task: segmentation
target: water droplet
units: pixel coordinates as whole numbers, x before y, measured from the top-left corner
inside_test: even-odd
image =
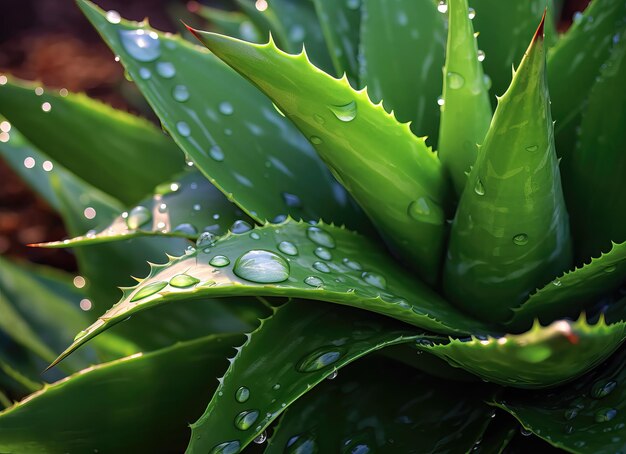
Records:
[[[385,277],[377,273],[373,272],[363,272],[361,278],[367,283],[380,289],[385,289],[387,284]]]
[[[261,239],[260,238],[260,236],[258,232],[253,232],[250,234],[250,238],[254,239],[255,240]]]
[[[445,217],[440,206],[425,197],[421,197],[410,203],[407,209],[407,213],[409,217],[416,221],[439,225],[443,224]]]
[[[437,9],[440,13],[447,13],[448,9],[448,5],[447,5],[446,1],[442,0],[438,2]]]
[[[198,232],[195,226],[191,224],[187,223],[183,223],[178,225],[173,229],[173,232],[179,233],[190,236],[195,236]]]
[[[141,79],[146,80],[150,79],[151,77],[151,71],[147,68],[143,67],[139,69],[139,75]]]
[[[136,206],[131,210],[126,219],[126,224],[129,229],[133,230],[137,229],[148,222],[151,218],[151,213],[146,207],[142,206]]]
[[[219,103],[218,110],[224,115],[231,115],[234,113],[234,109],[231,103],[226,101]]]
[[[526,151],[530,152],[534,152],[538,150],[538,146],[536,145],[533,145],[526,147]]]
[[[459,89],[463,87],[465,81],[462,75],[459,74],[454,72],[448,72],[447,75],[447,79],[448,87],[452,89]]]
[[[310,139],[311,143],[318,145],[322,143],[323,142],[321,138],[317,136],[311,136]]]
[[[235,454],[239,453],[240,449],[240,441],[232,440],[234,441],[228,441],[217,445],[211,450],[210,454]]]
[[[592,387],[591,392],[591,397],[596,398],[594,399],[599,399],[603,398],[612,392],[617,386],[617,382],[610,380],[604,380],[596,382]]]
[[[191,133],[190,127],[187,123],[183,121],[179,121],[176,125],[177,131],[184,137],[188,137]]]
[[[81,338],[85,336],[87,334],[87,330],[82,330],[78,333],[77,333],[73,340],[76,341]]]
[[[525,233],[521,233],[514,236],[513,237],[513,243],[520,246],[525,245],[528,243],[528,237]]]
[[[169,285],[173,287],[180,288],[187,288],[195,285],[200,282],[198,278],[185,274],[180,274],[175,276],[170,280]]]
[[[618,268],[614,265],[609,265],[604,268],[604,272],[609,273],[615,272],[614,271]]]
[[[285,454],[314,454],[318,452],[318,448],[316,444],[315,439],[311,436],[307,434],[297,435],[292,437],[287,441],[286,448],[284,451]]]
[[[215,144],[216,145],[212,145],[209,151],[209,154],[211,158],[218,162],[222,162],[224,159],[224,153],[221,148],[217,145]]]
[[[613,408],[605,408],[597,411],[594,418],[597,423],[598,421],[598,423],[611,421],[617,414],[617,410]]]
[[[445,101],[442,96],[439,96],[437,99],[437,104],[441,107],[443,107],[445,103]]]
[[[254,443],[257,444],[263,444],[267,439],[267,435],[265,431],[264,431],[255,438],[253,440]]]
[[[336,370],[334,370],[327,378],[328,380],[332,380],[336,379],[338,375],[338,371]]]
[[[343,105],[334,105],[329,107],[329,108],[337,118],[341,121],[345,122],[349,122],[355,119],[357,115],[357,105],[355,101],[352,101],[348,103]]]
[[[319,124],[325,124],[325,120],[322,116],[318,114],[314,114],[314,120]]]
[[[143,287],[136,293],[134,295],[130,300],[132,302],[145,298],[154,294],[158,292],[167,286],[167,282],[154,282]]]
[[[196,248],[190,245],[185,248],[185,255],[190,255],[196,252]]]
[[[556,280],[552,281],[552,284],[557,287],[561,287],[562,286],[562,282],[558,279],[554,279]]]
[[[566,409],[564,414],[564,418],[569,421],[570,420],[574,419],[578,414],[580,410],[579,408],[574,407],[572,408]]]
[[[176,74],[176,70],[174,65],[170,62],[158,62],[156,65],[156,70],[157,74],[163,78],[168,79],[173,78]]]
[[[318,261],[317,261],[313,263],[313,268],[318,271],[325,273],[330,273],[330,269],[326,263]]]
[[[292,243],[287,241],[283,241],[277,245],[278,249],[278,250],[283,253],[291,256],[295,256],[298,255],[298,250],[296,246]]]
[[[520,434],[523,436],[527,437],[531,435],[532,435],[532,431],[529,430],[523,427],[520,427]]]
[[[242,403],[246,402],[249,398],[250,394],[250,392],[248,388],[244,386],[238,388],[235,394],[235,397],[238,402]]]
[[[255,410],[247,410],[239,413],[235,418],[234,422],[236,427],[241,430],[246,430],[250,428],[257,420],[259,415],[259,411]]]
[[[468,10],[468,18],[471,20],[475,19],[476,13],[475,9],[470,7]]]
[[[342,258],[342,263],[349,268],[356,271],[361,271],[362,267],[360,263],[356,261],[354,261],[348,258]]]
[[[479,62],[483,62],[485,60],[486,56],[484,51],[480,50],[478,50],[477,53],[477,58]]]
[[[323,260],[330,260],[332,259],[332,255],[330,251],[329,250],[325,248],[320,246],[321,247],[317,247],[314,251],[314,254],[319,258]]]
[[[301,372],[314,372],[329,366],[339,360],[343,355],[343,351],[338,349],[335,347],[321,347],[310,353],[299,362],[296,368]]]
[[[196,247],[199,249],[203,248],[212,247],[214,246],[217,240],[217,237],[213,234],[209,232],[203,232],[197,239],[196,243]]]
[[[479,179],[477,179],[474,188],[474,192],[478,195],[483,196],[485,193],[485,189],[481,180]]]
[[[177,85],[173,88],[172,92],[172,95],[175,100],[179,102],[186,102],[190,97],[189,91],[187,87],[184,85]]]
[[[288,279],[290,270],[289,265],[285,259],[279,255],[273,252],[264,250],[251,250],[237,259],[233,271],[239,277],[246,280],[257,283],[275,283],[282,282]]]
[[[121,22],[121,18],[120,13],[114,10],[109,10],[111,11],[107,11],[106,16],[107,21],[112,24],[118,24]]]
[[[323,286],[324,284],[323,280],[320,278],[316,276],[309,276],[304,279],[304,283],[312,287],[318,288]]]
[[[335,248],[335,241],[331,234],[320,228],[315,226],[307,227],[307,236],[310,240],[319,245],[324,247],[331,248]]]
[[[232,233],[237,234],[241,234],[249,231],[253,228],[250,224],[243,220],[236,220],[232,225],[230,229]]]
[[[210,260],[209,264],[216,267],[222,267],[226,266],[230,264],[230,260],[225,256],[221,255],[216,255]]]
[[[127,53],[135,59],[142,62],[148,62],[156,60],[161,54],[159,39],[157,34],[152,31],[149,32],[142,29],[138,29],[136,30],[120,30],[119,33],[122,44]]]
[[[283,191],[282,195],[284,202],[287,207],[294,208],[298,208],[302,206],[300,198],[296,195],[290,193],[284,192]]]

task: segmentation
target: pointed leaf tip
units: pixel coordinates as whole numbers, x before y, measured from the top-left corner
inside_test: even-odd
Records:
[[[547,10],[546,6],[543,13],[542,18],[535,33],[533,37],[532,42],[533,43],[540,39],[543,41],[544,37],[544,27]]]

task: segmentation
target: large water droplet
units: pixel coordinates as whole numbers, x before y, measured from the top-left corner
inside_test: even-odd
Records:
[[[232,233],[237,234],[241,234],[249,231],[253,228],[250,224],[243,220],[236,220],[232,225],[230,229]]]
[[[298,250],[296,246],[292,243],[288,241],[283,241],[278,244],[278,250],[283,253],[291,256],[295,256],[298,255]]]
[[[475,19],[476,13],[475,9],[470,7],[468,10],[468,18],[471,20]]]
[[[198,238],[196,242],[196,246],[198,249],[210,247],[214,246],[217,240],[217,237],[213,234],[209,232],[203,232]]]
[[[477,53],[477,58],[479,62],[483,62],[485,60],[486,56],[484,51],[480,50],[478,50]]]
[[[352,260],[348,258],[342,258],[342,263],[349,268],[356,271],[361,271],[362,267],[360,263],[356,261]]]
[[[180,288],[187,288],[195,285],[200,282],[198,278],[185,274],[180,274],[175,276],[169,281],[169,285],[173,287]]]
[[[219,104],[218,108],[220,112],[224,115],[231,115],[234,113],[234,109],[231,103],[227,101],[224,101]]]
[[[452,89],[459,89],[463,87],[465,81],[462,75],[459,74],[454,72],[448,72],[447,75],[447,79],[448,87]]]
[[[322,369],[331,365],[338,361],[343,355],[343,351],[334,347],[322,347],[310,353],[299,362],[296,369],[301,372],[313,372]]]
[[[385,277],[377,273],[373,272],[363,272],[361,278],[367,283],[380,289],[385,289],[387,284]]]
[[[522,233],[514,235],[513,238],[513,243],[520,246],[525,245],[528,243],[528,237],[526,234]]]
[[[194,236],[198,233],[196,227],[191,224],[187,223],[183,223],[178,225],[173,229],[173,232],[179,233],[190,236]]]
[[[343,105],[333,105],[329,107],[335,116],[341,121],[345,122],[349,122],[355,119],[357,115],[357,105],[355,101],[352,101],[348,103]]]
[[[238,388],[235,394],[235,397],[238,402],[242,403],[246,402],[249,398],[250,394],[250,392],[248,388],[244,386]]]
[[[320,228],[315,226],[307,227],[307,236],[310,240],[319,245],[324,247],[331,248],[335,248],[335,241],[331,234]]]
[[[324,247],[320,246],[321,247],[317,247],[314,251],[314,254],[319,258],[323,260],[330,260],[332,259],[332,255],[330,251]]]
[[[447,13],[448,9],[448,5],[447,5],[446,1],[442,0],[438,2],[437,9],[440,13]]]
[[[239,413],[235,418],[234,422],[236,427],[241,430],[246,430],[250,428],[257,420],[259,415],[259,411],[255,410],[247,410]]]
[[[592,387],[591,392],[591,397],[596,398],[594,399],[599,399],[603,398],[612,392],[617,386],[617,382],[610,380],[604,380],[596,382]]]
[[[283,199],[287,207],[294,208],[298,208],[302,206],[302,204],[300,198],[296,195],[290,193],[284,192],[282,193]]]
[[[170,62],[158,62],[156,65],[156,71],[162,78],[168,79],[173,78],[176,74],[176,70],[174,65]]]
[[[317,261],[313,263],[313,268],[318,271],[325,273],[330,273],[330,269],[326,263],[318,261]]]
[[[211,158],[218,162],[222,162],[224,159],[224,153],[221,148],[217,145],[216,144],[210,147],[209,154]]]
[[[264,250],[251,250],[237,259],[233,271],[239,277],[252,282],[259,283],[275,283],[282,282],[288,279],[290,270],[289,265],[285,259],[279,255],[273,252]]]
[[[209,262],[210,265],[217,267],[222,267],[226,266],[230,264],[230,261],[226,256],[222,255],[215,255]]]
[[[160,45],[158,35],[154,32],[141,29],[135,30],[120,30],[119,33],[122,44],[127,53],[137,60],[143,62],[148,62],[156,60],[161,55]]]
[[[177,131],[184,137],[188,137],[191,133],[190,127],[187,123],[183,121],[179,121],[176,125]]]
[[[147,80],[151,78],[151,71],[147,68],[143,67],[139,69],[139,75],[142,80]]]
[[[485,189],[481,180],[479,179],[477,179],[474,187],[474,191],[476,194],[481,196],[485,194]]]
[[[167,282],[154,282],[143,287],[136,293],[133,296],[130,300],[132,302],[145,298],[154,294],[158,292],[167,286]]]
[[[267,434],[265,431],[263,432],[253,439],[253,442],[256,444],[263,444],[267,439]]]
[[[235,454],[239,453],[240,449],[240,442],[235,440],[231,441],[228,441],[217,445],[211,450],[210,454]]]
[[[187,101],[190,97],[189,91],[187,87],[184,85],[177,85],[173,88],[172,93],[172,95],[175,100],[179,102],[183,102]]]
[[[131,210],[126,219],[126,224],[129,229],[133,230],[137,229],[148,222],[151,218],[151,213],[146,207],[142,206],[136,206]]]
[[[439,225],[443,224],[444,220],[443,212],[440,206],[425,197],[421,197],[410,203],[407,209],[408,216],[416,221]]]
[[[597,411],[594,418],[597,423],[598,421],[598,423],[611,421],[617,414],[617,410],[613,408],[605,408]]]
[[[304,283],[312,287],[318,288],[323,286],[324,284],[323,280],[320,278],[316,276],[309,276],[304,279]]]
[[[107,21],[112,24],[118,24],[121,22],[121,18],[120,13],[114,10],[109,10],[111,11],[107,11],[106,16]]]

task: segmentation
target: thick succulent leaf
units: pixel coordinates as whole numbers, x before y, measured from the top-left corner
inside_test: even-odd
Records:
[[[506,394],[498,401],[498,405],[516,417],[527,429],[555,446],[570,452],[601,454],[611,454],[624,451],[626,445],[626,349],[623,348],[603,365],[581,379],[569,385],[548,391],[522,392],[513,392]]]
[[[108,22],[103,11],[86,1],[80,0],[79,5],[107,43],[120,58],[142,92],[174,139],[195,163],[200,171],[231,200],[258,221],[269,220],[288,214],[305,219],[324,219],[357,227],[367,224],[364,218],[315,153],[311,146],[290,123],[277,112],[268,99],[205,49],[192,45],[178,37],[160,34],[144,25],[125,21],[115,24]],[[147,46],[143,51],[140,44]]]
[[[187,452],[192,453],[206,453],[220,446],[231,446],[234,452],[244,448],[266,429],[288,406],[325,379],[336,374],[337,370],[362,356],[387,346],[410,341],[425,337],[407,326],[373,316],[365,312],[354,313],[348,309],[326,304],[311,305],[298,301],[293,301],[280,308],[255,331],[238,351],[224,377],[219,379],[220,384],[205,412],[192,426],[191,440]],[[275,342],[278,334],[283,342]]]
[[[517,64],[522,58],[526,49],[525,44],[532,35],[545,8],[548,7],[548,18],[546,22],[546,42],[549,47],[556,39],[556,33],[554,25],[550,19],[553,1],[539,0],[529,0],[518,2],[505,2],[498,0],[469,0],[469,4],[474,10],[474,28],[478,34],[478,47],[482,51],[480,59],[484,59],[483,67],[492,84],[492,93],[499,95],[505,92],[511,81],[511,67]]]
[[[568,174],[569,160],[574,152],[577,135],[576,129],[580,122],[580,113],[586,102],[593,84],[599,73],[599,69],[609,56],[616,32],[626,24],[626,3],[621,0],[593,0],[583,14],[563,36],[548,55],[548,73],[553,117],[556,122],[555,134],[558,156],[563,158],[565,190],[569,192],[569,187],[577,184],[575,180],[571,181]]]
[[[360,8],[361,0],[348,0],[344,1],[328,0],[314,0],[314,2],[321,26],[335,70],[336,75],[346,74],[353,86],[357,87],[359,78],[358,55],[358,48],[360,37],[360,29],[361,13]]]
[[[452,383],[440,380],[389,361],[374,360],[369,358],[342,370],[336,379],[320,384],[315,391],[302,397],[287,410],[273,436],[265,453],[272,454],[301,451],[326,453],[341,452],[395,452],[399,453],[422,452],[440,453],[451,452],[470,452],[494,413],[483,401],[488,395],[488,391],[481,385],[455,387]]]
[[[259,30],[244,13],[237,11],[226,11],[222,9],[210,7],[194,1],[188,3],[188,9],[208,21],[212,28],[221,33],[251,42],[260,42],[264,40]]]
[[[311,141],[337,177],[353,196],[389,241],[418,271],[428,282],[434,282],[438,271],[444,235],[444,205],[446,194],[446,181],[438,158],[426,147],[425,142],[412,134],[407,124],[401,124],[380,105],[373,105],[365,90],[355,92],[346,79],[335,79],[312,66],[305,53],[294,55],[285,54],[276,47],[272,41],[264,45],[256,45],[211,33],[194,31],[199,39],[214,53],[245,76],[272,98],[279,107]]]
[[[444,274],[444,291],[451,300],[482,319],[504,321],[511,317],[510,308],[517,306],[527,298],[530,292],[571,265],[571,249],[568,219],[561,187],[557,158],[555,153],[545,68],[545,48],[543,40],[544,17],[507,92],[500,99],[487,135],[470,174],[453,223]]]
[[[486,380],[500,384],[522,388],[539,388],[553,386],[569,381],[592,369],[610,356],[626,337],[626,326],[623,322],[607,325],[602,318],[594,325],[589,325],[582,316],[577,322],[561,320],[545,327],[535,324],[531,330],[521,335],[508,335],[498,338],[489,337],[481,339],[474,337],[465,340],[451,339],[447,344],[418,343],[419,348],[447,360],[451,365],[455,365],[475,374]]]
[[[39,244],[36,246],[51,247],[72,247],[147,236],[181,237],[195,240],[205,231],[217,236],[225,233],[230,229],[249,229],[253,221],[233,204],[200,173],[195,170],[181,174],[171,182],[159,185],[152,197],[141,202],[130,210],[122,213],[104,227],[67,240]]]
[[[48,155],[94,186],[128,204],[136,203],[155,186],[179,171],[183,165],[182,155],[174,143],[148,122],[125,112],[116,110],[80,94],[55,93],[32,84],[11,79],[0,87],[0,112],[32,143]],[[145,167],[147,162],[151,163],[149,173]]]
[[[225,357],[241,336],[206,337],[144,355],[139,354],[86,369],[64,380],[48,386],[0,414],[0,450],[17,453],[29,453],[104,452],[180,452],[188,433],[187,423],[199,414],[204,401],[208,399],[215,386],[214,377],[222,372],[227,364]],[[113,407],[123,404],[123,411],[118,411]],[[143,433],[150,436],[138,436]]]
[[[460,196],[466,185],[467,175],[476,158],[478,144],[482,143],[491,121],[492,111],[481,63],[478,58],[476,40],[468,7],[467,0],[448,0],[449,17],[446,59],[444,69],[443,99],[438,146],[438,154],[444,167],[451,178],[457,195]]]
[[[317,17],[315,7],[312,1],[290,0],[272,0],[266,3],[264,8],[258,8],[256,0],[237,0],[237,2],[261,30],[267,30],[274,36],[281,49],[290,53],[297,53],[305,46],[312,61],[315,65],[328,73],[332,72],[333,66],[321,27]],[[264,38],[268,36],[266,31]]]
[[[610,58],[602,68],[600,79],[596,81],[590,93],[587,107],[584,112],[581,126],[579,142],[576,151],[571,157],[568,169],[569,195],[574,202],[568,205],[572,219],[572,232],[577,248],[576,252],[579,259],[585,259],[606,250],[611,241],[620,242],[626,240],[626,160],[624,149],[626,142],[626,91],[623,86],[626,79],[626,26],[624,28]]]
[[[435,145],[439,119],[438,97],[441,93],[442,80],[439,68],[443,67],[446,35],[443,16],[439,14],[432,0],[363,0],[359,58],[360,66],[360,84],[367,87],[373,102],[383,101],[386,108],[394,111],[399,120],[412,122],[411,129],[419,135],[425,135],[431,138],[431,145]]]
[[[589,263],[565,273],[544,286],[531,295],[526,302],[518,308],[513,309],[513,316],[508,322],[511,326],[518,327],[529,326],[533,319],[537,318],[544,322],[549,322],[563,316],[574,316],[604,296],[608,296],[622,285],[626,276],[626,243],[613,244],[610,251],[590,260]]]
[[[122,299],[90,327],[82,332],[62,356],[63,357],[101,332],[131,315],[162,304],[199,297],[252,296],[285,296],[332,302],[367,310],[401,320],[427,330],[444,333],[472,333],[488,331],[487,326],[470,318],[452,307],[431,290],[401,269],[383,252],[363,237],[341,228],[319,224],[315,226],[290,220],[278,225],[269,224],[244,234],[228,234],[212,245],[161,265],[153,265],[150,275],[135,287],[126,289]]]

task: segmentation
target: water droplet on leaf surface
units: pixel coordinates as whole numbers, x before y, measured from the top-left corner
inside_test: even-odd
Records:
[[[331,248],[335,248],[335,241],[331,234],[320,228],[315,226],[310,226],[312,227],[307,228],[307,236],[310,240],[319,245],[324,247]]]
[[[246,402],[249,398],[250,394],[250,392],[248,388],[244,386],[238,388],[235,394],[235,397],[238,402],[242,403]]]
[[[158,35],[154,32],[141,29],[135,30],[120,30],[119,32],[121,41],[124,48],[129,55],[135,59],[142,62],[148,62],[156,60],[161,54],[160,45]]]
[[[259,415],[259,411],[255,410],[248,410],[240,412],[236,417],[235,420],[235,425],[238,429],[242,430],[246,430],[250,428],[257,420]]]
[[[291,256],[295,256],[298,255],[298,250],[296,246],[292,243],[288,241],[283,241],[278,244],[278,250],[283,253]]]
[[[151,213],[146,207],[142,206],[137,206],[132,209],[128,215],[126,219],[126,224],[129,229],[133,230],[137,229],[146,223],[151,219]]]
[[[275,283],[282,282],[288,279],[290,270],[289,265],[285,259],[279,255],[273,252],[264,250],[251,250],[237,259],[233,271],[239,277],[246,280],[257,283]]]
[[[296,369],[301,372],[314,372],[329,366],[338,361],[343,355],[343,351],[332,347],[322,347],[310,353],[299,362]]]
[[[465,80],[461,75],[455,72],[449,72],[448,71],[447,76],[448,87],[452,89],[459,89],[463,87]]]
[[[211,259],[209,263],[211,265],[217,267],[222,267],[226,266],[230,264],[230,260],[225,256],[221,255],[217,255]]]
[[[355,119],[357,115],[357,105],[355,101],[352,101],[348,103],[343,105],[334,105],[329,107],[338,120],[345,122],[349,122]]]
[[[138,291],[130,300],[132,302],[145,298],[154,294],[158,292],[167,286],[167,282],[155,282],[145,286]]]

